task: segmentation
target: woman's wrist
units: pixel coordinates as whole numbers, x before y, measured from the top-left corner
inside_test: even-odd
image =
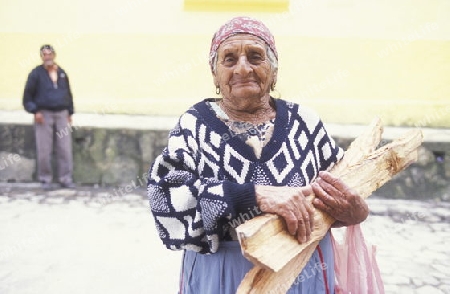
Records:
[[[355,196],[353,204],[353,211],[354,211],[352,220],[344,221],[339,222],[344,226],[346,226],[355,225],[361,223],[365,220],[366,220],[369,214],[369,209],[367,204],[364,199],[359,196]]]

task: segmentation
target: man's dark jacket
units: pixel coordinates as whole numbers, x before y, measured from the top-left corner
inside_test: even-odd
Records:
[[[40,110],[50,110],[55,111],[64,110],[68,110],[70,115],[74,114],[73,100],[68,77],[64,70],[58,66],[57,74],[58,76],[56,86],[52,81],[47,70],[45,69],[43,65],[39,65],[30,72],[25,88],[23,98],[23,105],[26,111],[34,114]]]

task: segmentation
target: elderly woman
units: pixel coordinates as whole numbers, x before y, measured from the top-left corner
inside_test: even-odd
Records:
[[[221,99],[206,99],[196,104],[181,116],[177,125],[169,134],[168,145],[154,163],[149,173],[148,196],[159,235],[167,248],[174,250],[184,250],[180,281],[180,294],[233,294],[247,272],[252,268],[252,264],[242,256],[234,228],[239,222],[262,213],[276,213],[285,220],[288,231],[302,243],[309,240],[313,226],[313,213],[316,208],[325,211],[335,218],[338,226],[358,224],[367,218],[368,209],[364,200],[354,193],[341,181],[326,171],[343,157],[343,153],[326,131],[323,124],[316,114],[305,108],[294,103],[272,98],[269,93],[273,90],[277,81],[278,56],[273,36],[265,25],[259,21],[248,17],[239,17],[226,22],[213,36],[209,60],[217,93],[222,95]],[[289,293],[334,293],[334,263],[329,231],[317,248],[304,270],[306,275],[290,288]],[[314,192],[316,198],[312,205],[304,198]]]

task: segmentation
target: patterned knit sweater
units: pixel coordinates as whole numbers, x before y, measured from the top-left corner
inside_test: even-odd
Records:
[[[149,172],[148,187],[148,197],[159,235],[166,247],[173,250],[187,249],[202,253],[213,253],[218,250],[219,242],[230,238],[230,230],[234,219],[245,213],[257,210],[254,185],[291,186],[296,187],[308,185],[317,175],[319,171],[328,169],[343,156],[343,152],[327,133],[321,121],[315,113],[296,104],[275,98],[276,114],[273,136],[263,149],[259,160],[255,155],[253,149],[238,137],[221,121],[207,104],[208,99],[195,105],[182,115],[174,129],[169,134],[168,145],[156,159]]]

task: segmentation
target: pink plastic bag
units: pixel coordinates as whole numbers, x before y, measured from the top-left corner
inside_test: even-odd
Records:
[[[335,276],[337,280],[335,290],[335,294],[384,294],[384,287],[376,260],[376,247],[371,245],[367,246],[363,236],[362,231],[359,225],[354,225],[346,228],[343,244],[338,244],[332,235],[332,241],[335,258]]]

